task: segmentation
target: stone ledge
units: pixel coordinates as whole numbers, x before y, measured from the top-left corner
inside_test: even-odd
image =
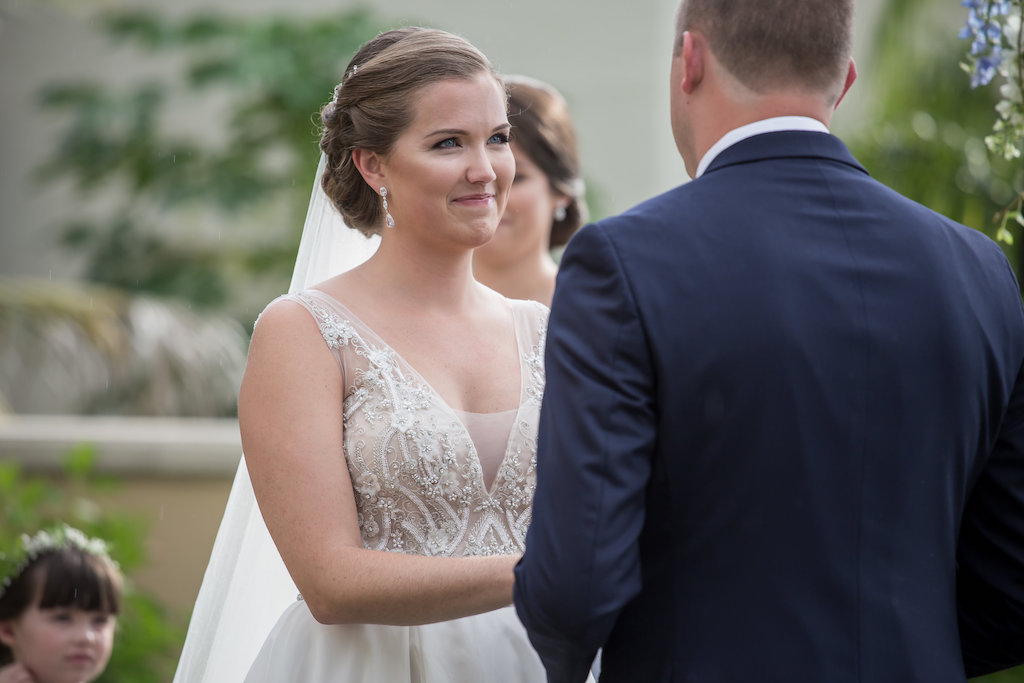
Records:
[[[12,461],[31,471],[59,471],[69,452],[76,447],[89,444],[97,449],[97,471],[109,474],[177,478],[220,478],[233,476],[242,452],[237,419],[101,416],[0,415],[0,462]]]

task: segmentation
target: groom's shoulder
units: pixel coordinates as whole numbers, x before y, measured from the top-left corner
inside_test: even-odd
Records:
[[[675,251],[687,224],[692,217],[702,215],[704,211],[700,204],[693,203],[693,198],[698,196],[688,188],[691,182],[674,188],[639,203],[627,210],[587,224],[570,238],[562,258],[562,265],[579,261],[586,263],[609,260],[619,263],[646,263],[653,254]]]
[[[889,186],[873,181],[880,191],[878,203],[886,207],[890,222],[897,224],[904,230],[913,223],[922,228],[921,239],[936,240],[957,245],[956,252],[961,255],[971,252],[1001,263],[1006,260],[1003,250],[993,239],[977,228],[962,223],[902,194]]]
[[[580,232],[594,231],[604,233],[612,242],[648,234],[653,234],[668,229],[676,229],[689,216],[698,215],[707,205],[702,194],[694,191],[694,182],[690,181],[643,201],[620,213],[603,218],[586,226]]]
[[[694,189],[702,185],[708,184],[702,179],[695,181],[691,180],[638,203],[618,216],[625,219],[654,218],[670,215],[681,206],[690,205],[697,205],[703,203],[704,194]]]

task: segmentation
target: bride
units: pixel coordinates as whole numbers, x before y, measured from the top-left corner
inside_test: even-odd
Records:
[[[464,40],[440,31],[410,28],[383,33],[358,51],[322,115],[322,189],[349,226],[380,237],[378,250],[361,265],[269,304],[256,325],[239,398],[239,416],[247,472],[241,467],[196,608],[175,681],[238,681],[248,668],[247,681],[544,681],[544,671],[512,609],[513,568],[522,551],[534,487],[537,420],[543,384],[542,352],[547,310],[540,304],[506,299],[472,279],[472,252],[493,236],[514,175],[503,86],[486,58]],[[322,268],[308,218],[297,270]],[[284,575],[251,506],[248,475],[268,530],[294,584]],[[268,610],[279,611],[283,591],[293,597],[263,643]]]

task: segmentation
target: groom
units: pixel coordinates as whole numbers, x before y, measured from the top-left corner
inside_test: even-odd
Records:
[[[595,652],[603,646],[602,681],[773,682],[950,682],[1024,662],[1024,314],[1014,277],[999,248],[981,234],[942,217],[875,182],[828,130],[831,112],[856,76],[850,54],[853,0],[682,0],[671,70],[671,118],[675,141],[693,181],[578,233],[563,256],[549,327],[536,495],[525,555],[516,571],[515,605],[553,681],[583,681]]]

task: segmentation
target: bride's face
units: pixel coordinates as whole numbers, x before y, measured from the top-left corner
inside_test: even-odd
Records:
[[[514,159],[508,143],[509,125],[506,114],[504,94],[491,74],[482,73],[470,80],[446,80],[424,87],[416,96],[413,105],[416,113],[413,122],[399,137],[383,162],[389,209],[396,223],[395,231],[415,231],[432,241],[472,249],[488,241],[493,234],[504,210],[515,169]]]

